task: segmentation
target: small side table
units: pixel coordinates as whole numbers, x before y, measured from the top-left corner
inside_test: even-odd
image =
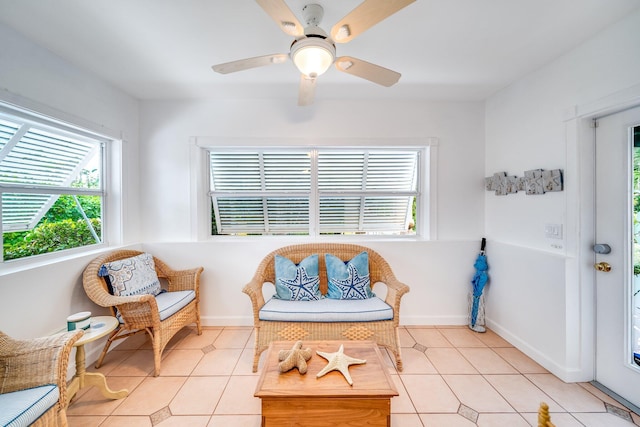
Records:
[[[102,373],[86,372],[86,365],[84,345],[94,341],[107,335],[117,328],[119,323],[115,317],[111,316],[97,316],[91,318],[91,324],[90,328],[86,329],[83,336],[73,345],[76,347],[76,373],[69,384],[67,390],[67,402],[70,402],[78,391],[83,388],[96,385],[105,397],[113,399],[120,399],[126,397],[129,392],[126,388],[118,391],[113,391],[106,385],[106,378]]]

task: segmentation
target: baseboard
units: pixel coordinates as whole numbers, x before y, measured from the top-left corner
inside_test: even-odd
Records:
[[[514,334],[508,329],[488,319],[486,326],[504,339],[557,377],[566,382],[584,382],[591,381],[593,376],[591,372],[585,372],[581,370],[568,368],[559,364],[540,351],[529,344],[518,336]]]
[[[466,325],[468,322],[468,318],[466,315],[450,316],[441,316],[421,315],[407,316],[401,315],[400,320],[401,325],[419,326],[422,325],[426,326],[445,325]]]

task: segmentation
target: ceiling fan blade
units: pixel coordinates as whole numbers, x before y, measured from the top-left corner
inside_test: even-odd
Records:
[[[289,56],[286,54],[272,54],[268,55],[238,60],[212,66],[213,71],[223,74],[226,74],[245,70],[258,67],[286,62]]]
[[[282,31],[289,35],[297,37],[304,35],[304,29],[294,14],[285,2],[284,0],[255,0],[263,9],[278,25]]]
[[[414,2],[416,0],[365,0],[337,23],[333,27],[331,31],[331,37],[335,42],[342,43],[348,42],[371,27],[405,7]]]
[[[298,106],[305,106],[313,104],[316,84],[317,79],[308,77],[301,73],[301,76],[299,90]]]
[[[348,56],[345,56],[335,59],[335,67],[340,71],[356,76],[387,87],[391,86],[398,82],[401,74],[386,68],[358,59]]]

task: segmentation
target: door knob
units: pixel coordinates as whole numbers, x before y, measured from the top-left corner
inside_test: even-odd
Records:
[[[595,253],[602,254],[607,254],[611,253],[611,249],[610,245],[606,244],[596,244],[593,246],[593,250]]]
[[[594,265],[594,268],[598,271],[604,272],[608,272],[611,270],[611,266],[609,263],[605,262],[599,262]]]

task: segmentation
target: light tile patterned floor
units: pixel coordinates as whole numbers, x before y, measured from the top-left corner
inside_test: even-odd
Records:
[[[443,427],[496,426],[520,427],[537,426],[537,411],[541,400],[549,404],[552,421],[559,427],[618,427],[640,425],[640,417],[587,383],[571,384],[564,383],[494,333],[477,334],[464,327],[448,326],[428,327],[409,326],[400,329],[404,368],[400,374],[396,371],[386,350],[387,363],[400,395],[392,399],[392,426],[397,427]],[[109,353],[99,371],[106,375],[109,387],[114,390],[125,388],[131,390],[129,396],[121,400],[107,400],[94,388],[82,389],[68,409],[69,426],[114,427],[120,426],[203,427],[260,427],[260,401],[253,396],[259,374],[252,373],[253,337],[251,328],[226,327],[222,328],[205,328],[201,336],[197,336],[194,329],[186,328],[173,339],[164,353],[160,377],[152,377],[153,357],[146,335],[139,334],[128,339]]]

